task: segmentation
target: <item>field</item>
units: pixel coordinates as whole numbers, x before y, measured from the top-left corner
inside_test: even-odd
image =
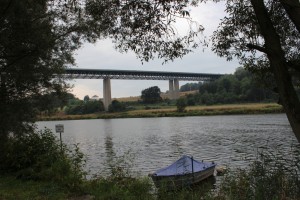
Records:
[[[96,119],[119,118],[128,118],[151,117],[169,117],[192,116],[219,115],[244,114],[255,114],[278,113],[282,113],[283,111],[282,106],[278,104],[274,103],[255,103],[251,104],[234,104],[222,105],[200,106],[187,106],[184,112],[177,112],[176,106],[160,105],[152,105],[146,106],[142,105],[138,106],[134,106],[133,110],[122,112],[111,113],[105,112],[83,115],[66,115],[62,113],[59,113],[52,116],[40,116],[38,120],[65,120],[88,119]]]

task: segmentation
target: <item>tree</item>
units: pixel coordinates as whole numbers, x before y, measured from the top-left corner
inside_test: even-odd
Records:
[[[187,10],[187,6],[191,4],[194,5],[195,1],[183,0],[172,0],[168,1],[156,0],[147,0],[143,1],[137,0],[86,0],[86,12],[89,17],[87,22],[91,31],[95,31],[99,36],[112,38],[116,47],[122,52],[126,52],[129,50],[133,50],[139,59],[147,61],[156,57],[164,59],[165,61],[174,59],[185,55],[191,51],[189,47],[196,48],[200,42],[197,40],[197,35],[204,30],[204,28],[191,19]],[[176,34],[177,32],[174,23],[178,17],[187,19],[190,28],[185,36],[180,36]]]
[[[112,38],[116,48],[123,52],[133,50],[141,60],[147,61],[156,57],[168,60],[183,56],[198,45],[197,34],[202,31],[203,26],[189,26],[198,28],[192,29],[184,36],[176,36],[176,29],[173,24],[177,18],[185,18],[189,23],[193,23],[186,10],[189,1],[174,0],[170,1],[150,0],[145,1],[133,0],[129,1],[125,0],[67,0],[63,1],[55,0],[42,0],[34,2],[27,0],[18,1],[14,0],[1,0],[0,5],[0,133],[0,141],[5,141],[9,133],[21,134],[32,129],[32,124],[35,120],[36,113],[30,100],[32,96],[62,90],[64,83],[60,78],[56,78],[66,67],[74,65],[73,52],[80,47],[83,41],[94,42],[98,39]]]
[[[190,91],[199,90],[200,83],[187,83],[183,85],[180,87],[180,92]]]
[[[160,95],[161,92],[159,87],[158,86],[155,86],[148,88],[142,91],[141,96],[142,101],[145,103],[152,103],[150,104],[160,102],[162,101],[162,99]]]
[[[227,15],[220,24],[219,28],[214,34],[212,38],[213,42],[213,49],[218,55],[227,57],[230,61],[234,56],[238,57],[243,65],[252,72],[261,76],[266,80],[273,84],[274,90],[278,92],[279,96],[279,101],[283,106],[294,133],[300,143],[300,104],[295,87],[298,82],[299,85],[300,57],[300,46],[299,17],[300,3],[296,0],[266,1],[260,0],[249,0],[241,1],[227,0],[226,7]]]
[[[73,63],[72,52],[80,46],[79,40],[82,35],[72,30],[78,27],[76,19],[72,17],[75,13],[70,9],[64,13],[62,12],[66,7],[67,4],[60,6],[62,3],[44,0],[33,2],[29,0],[20,1],[8,0],[4,0],[0,2],[0,83],[0,140],[4,141],[8,133],[21,134],[32,129],[32,123],[35,119],[34,105],[31,100],[33,96],[50,93],[52,91],[62,91],[64,84],[58,79],[54,79],[52,75],[60,73],[68,65]]]
[[[113,100],[111,104],[109,105],[108,110],[110,112],[121,112],[126,110],[126,108],[125,104],[116,100]]]
[[[104,111],[104,106],[102,101],[101,100],[93,101],[89,101],[85,102],[81,100],[76,101],[78,102],[72,102],[67,106],[66,106],[64,111],[66,114],[73,115],[77,115],[94,113]]]
[[[177,99],[176,103],[177,111],[180,112],[184,112],[187,105],[186,99],[181,97],[182,98]]]
[[[88,95],[84,96],[84,97],[83,101],[86,102],[88,102],[90,99]]]

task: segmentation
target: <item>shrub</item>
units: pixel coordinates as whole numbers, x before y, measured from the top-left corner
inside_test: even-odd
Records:
[[[102,111],[104,111],[104,106],[102,101],[100,100],[96,101],[92,101],[80,102],[79,103],[74,105],[70,105],[65,108],[65,113],[70,115],[74,115],[87,114],[94,113]]]
[[[231,172],[226,175],[223,180],[219,191],[215,199],[230,199],[235,200],[261,199],[265,200],[280,199],[299,199],[300,195],[300,156],[300,151],[299,150],[292,152],[293,155],[289,158],[276,156],[270,153],[264,153],[259,155],[259,158],[250,165],[249,169],[240,169],[235,172]]]
[[[185,109],[187,105],[186,99],[184,98],[180,98],[176,101],[177,111],[180,112],[184,112]]]
[[[110,112],[121,112],[126,110],[126,108],[125,104],[122,103],[116,100],[113,100],[111,104],[109,105],[108,110]]]
[[[65,145],[60,146],[60,142],[49,129],[46,129],[41,131],[37,131],[22,136],[9,138],[0,154],[1,163],[0,164],[0,169],[2,173],[14,174],[17,178],[35,180],[44,180],[57,182],[72,189],[78,188],[83,180],[85,173],[82,169],[85,163],[84,155],[79,150],[78,145],[72,150]]]

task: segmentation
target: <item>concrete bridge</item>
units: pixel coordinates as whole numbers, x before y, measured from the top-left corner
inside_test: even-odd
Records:
[[[86,69],[70,68],[65,70],[65,71],[61,76],[68,79],[103,79],[103,102],[106,111],[111,102],[111,86],[110,79],[123,79],[146,80],[169,80],[169,99],[179,99],[179,80],[184,81],[209,81],[217,79],[223,75],[221,74],[195,73],[177,72],[150,71],[126,70],[120,70],[98,69]]]

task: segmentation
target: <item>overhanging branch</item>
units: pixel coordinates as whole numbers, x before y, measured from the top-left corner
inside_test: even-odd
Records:
[[[267,53],[266,49],[263,47],[257,45],[251,44],[247,44],[246,46],[250,49],[254,49],[264,53]]]

